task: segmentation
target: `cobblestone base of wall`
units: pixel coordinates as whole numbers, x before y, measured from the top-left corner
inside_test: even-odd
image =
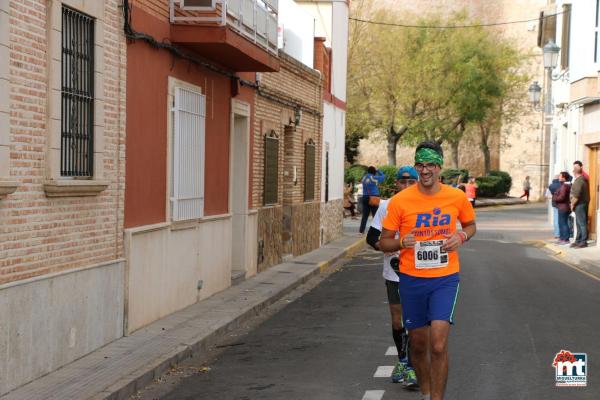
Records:
[[[328,243],[342,236],[343,232],[343,199],[333,200],[326,203],[321,203],[321,226],[322,232],[321,243],[324,244]]]
[[[313,203],[306,203],[287,206],[284,206],[284,214],[286,211],[286,207],[288,212],[291,211],[292,255],[297,256],[312,251],[320,246],[320,203],[317,202]]]
[[[283,210],[281,206],[262,208],[258,210],[258,261],[257,268],[258,272],[262,272],[272,266],[281,263],[282,257],[282,240]]]

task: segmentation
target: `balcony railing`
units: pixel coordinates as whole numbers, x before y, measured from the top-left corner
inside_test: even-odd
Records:
[[[227,25],[257,45],[276,55],[278,50],[277,42],[278,6],[278,0],[170,0],[170,23],[196,24],[220,26]]]

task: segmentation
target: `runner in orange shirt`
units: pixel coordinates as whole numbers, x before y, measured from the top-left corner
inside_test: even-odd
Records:
[[[454,311],[459,289],[459,258],[456,250],[476,233],[475,214],[472,206],[462,190],[438,183],[443,163],[443,152],[438,143],[424,142],[417,146],[415,157],[415,166],[420,178],[418,183],[395,195],[390,201],[379,245],[380,249],[385,252],[400,251],[400,293],[403,306],[404,325],[409,331],[412,361],[424,399],[443,400],[448,373],[448,357],[447,344],[450,325],[453,321]],[[461,222],[462,230],[457,232],[456,221]],[[400,239],[394,239],[396,232],[400,232]]]

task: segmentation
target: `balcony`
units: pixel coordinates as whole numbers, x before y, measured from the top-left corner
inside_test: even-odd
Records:
[[[171,41],[181,46],[185,47],[234,71],[274,72],[279,69],[277,38],[277,14],[278,0],[170,0]]]
[[[581,105],[593,102],[600,100],[600,94],[598,84],[598,76],[594,76],[592,77],[587,77],[583,78],[571,83],[570,90],[570,96],[571,104],[575,105],[577,104]]]

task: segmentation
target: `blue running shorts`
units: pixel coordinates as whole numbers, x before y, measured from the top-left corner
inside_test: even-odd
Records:
[[[459,291],[459,273],[455,273],[447,276],[432,278],[415,277],[410,275],[403,274],[399,274],[400,278],[399,288],[403,310],[403,317],[405,326],[408,330],[422,327],[428,325],[432,321],[437,320],[448,321],[453,324],[454,311]]]

